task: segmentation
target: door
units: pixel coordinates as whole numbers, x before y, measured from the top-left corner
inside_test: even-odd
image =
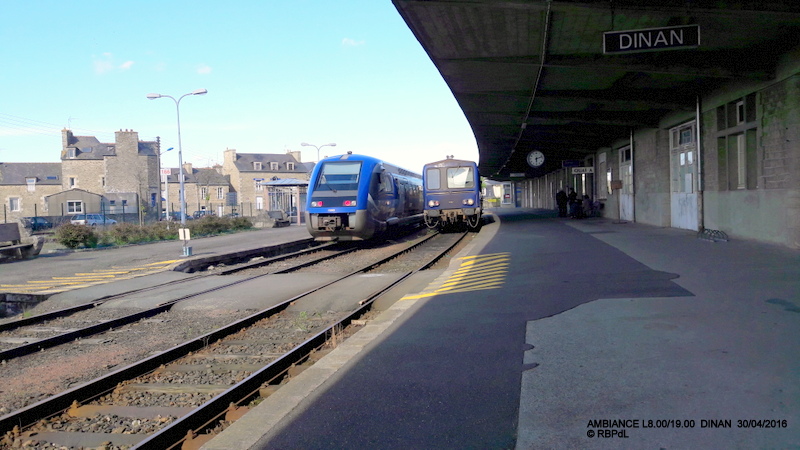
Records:
[[[620,200],[620,220],[630,221],[634,221],[634,195],[633,172],[633,164],[632,149],[630,145],[619,149],[620,166],[620,175],[622,183],[622,187],[619,192]]]
[[[698,231],[698,200],[697,189],[696,132],[695,121],[670,129],[670,144],[671,148],[670,157],[671,189],[671,227]]]

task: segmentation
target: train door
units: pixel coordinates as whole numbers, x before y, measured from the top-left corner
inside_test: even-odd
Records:
[[[619,165],[622,184],[622,188],[619,192],[620,200],[620,220],[634,221],[634,195],[633,172],[633,158],[631,145],[619,149]]]
[[[671,227],[698,231],[698,200],[697,189],[696,138],[696,122],[692,121],[670,130],[670,150],[671,199]]]

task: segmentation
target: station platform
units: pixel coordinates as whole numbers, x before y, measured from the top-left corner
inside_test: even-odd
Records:
[[[696,232],[599,219],[559,219],[549,210],[498,209],[476,239],[453,259],[448,269],[417,292],[409,292],[327,356],[297,376],[201,448],[207,449],[432,448],[797,448],[800,444],[800,251],[745,241],[713,242],[697,238]]]

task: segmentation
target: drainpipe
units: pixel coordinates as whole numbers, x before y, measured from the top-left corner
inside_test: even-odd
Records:
[[[636,181],[635,162],[635,156],[636,152],[634,150],[634,130],[631,128],[629,142],[631,154],[631,168],[632,186],[631,184],[632,190],[631,194],[632,200],[632,208],[633,206],[632,214],[633,222],[636,223],[636,200],[635,202],[636,194],[636,186],[635,179]]]
[[[696,104],[696,139],[697,161],[697,169],[698,175],[697,179],[698,217],[698,231],[704,231],[705,228],[704,223],[704,182],[703,184],[704,175],[702,162],[703,160],[701,130],[701,102],[700,97],[698,94]]]

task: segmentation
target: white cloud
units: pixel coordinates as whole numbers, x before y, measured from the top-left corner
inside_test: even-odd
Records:
[[[197,73],[200,74],[208,74],[212,72],[212,68],[209,66],[204,64],[200,64],[202,65],[198,66]]]
[[[342,41],[342,45],[347,47],[351,47],[360,46],[365,44],[365,41],[357,41],[353,39],[349,38],[343,38]]]
[[[120,68],[120,69],[125,70],[129,70],[132,66],[135,63],[132,61],[127,61],[121,65]]]
[[[111,53],[104,53],[99,57],[93,55],[93,64],[95,73],[101,75],[113,70],[113,57]]]

